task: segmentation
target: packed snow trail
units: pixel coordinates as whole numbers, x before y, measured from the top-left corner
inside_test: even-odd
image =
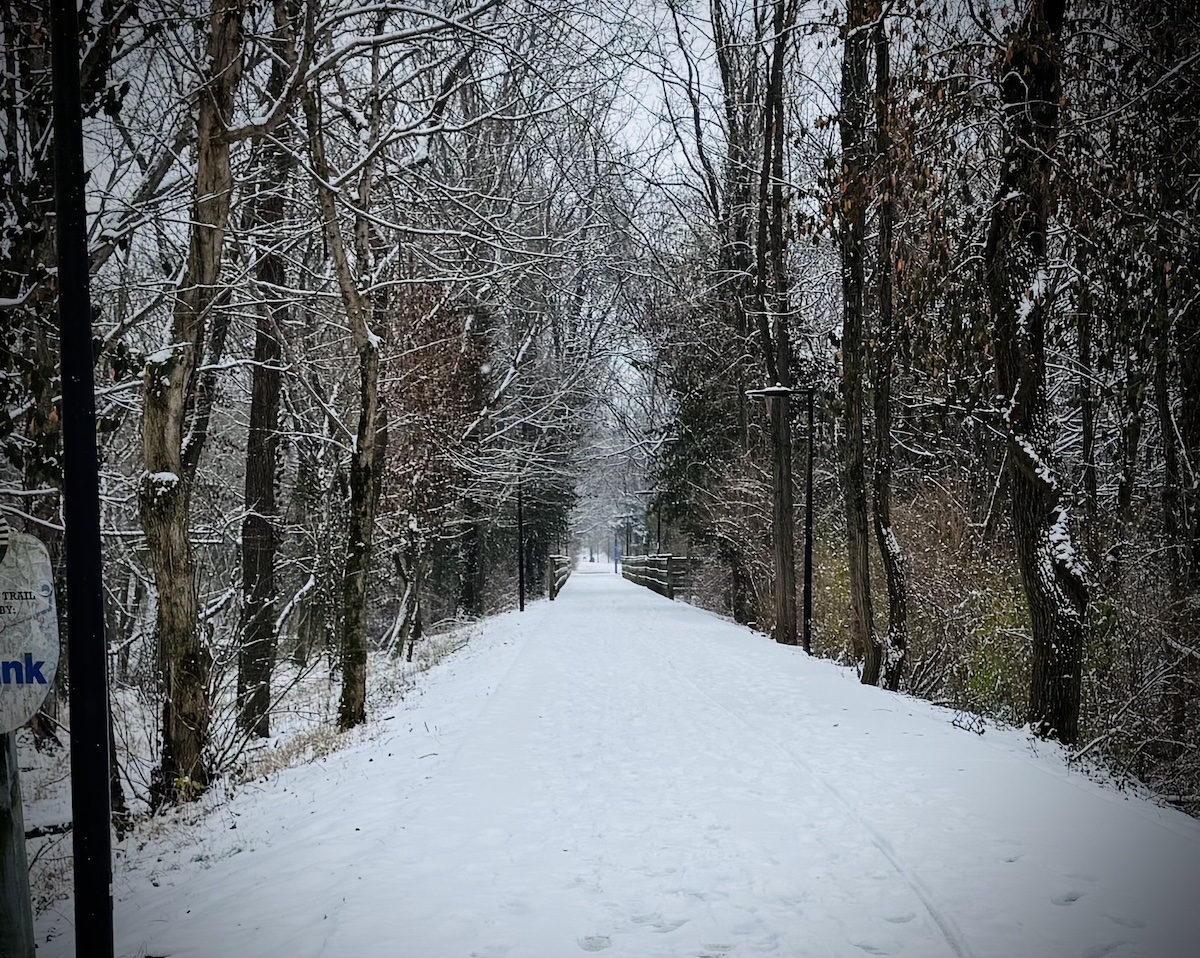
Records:
[[[380,717],[358,744],[239,793],[181,848],[146,844],[118,866],[116,914],[118,953],[143,956],[421,956],[721,956],[1145,956],[1169,958],[1200,955],[1200,831],[1195,820],[1092,782],[1066,767],[1058,750],[1011,730],[975,735],[951,724],[952,712],[859,684],[853,673],[636,586],[584,563],[557,600],[490,620],[482,637],[425,676],[423,695]],[[43,945],[38,954],[70,953],[67,937]]]

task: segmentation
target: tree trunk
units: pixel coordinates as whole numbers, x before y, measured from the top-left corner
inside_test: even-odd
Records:
[[[186,273],[177,293],[173,315],[170,346],[148,358],[143,399],[143,437],[145,470],[139,492],[140,514],[158,592],[157,637],[164,686],[162,759],[152,787],[153,804],[195,798],[209,783],[209,774],[204,755],[208,737],[210,655],[199,633],[195,570],[189,538],[190,494],[204,433],[184,438],[184,425],[196,386],[196,367],[209,311],[215,302],[232,186],[229,144],[221,137],[232,117],[234,98],[241,76],[245,0],[214,0],[208,49],[208,78],[198,97],[196,185]]]
[[[887,638],[881,678],[885,687],[894,691],[899,687],[907,647],[907,596],[905,559],[892,525],[890,509],[891,487],[894,456],[892,445],[892,367],[896,346],[893,311],[893,276],[895,257],[893,246],[893,189],[889,113],[890,80],[888,42],[882,16],[875,28],[876,72],[876,157],[880,165],[879,187],[878,328],[874,351],[875,464],[873,480],[873,499],[875,532],[887,584],[889,613]]]
[[[344,731],[365,722],[367,581],[372,557],[373,535],[386,439],[386,421],[379,392],[381,342],[371,329],[376,297],[363,294],[358,283],[370,273],[371,257],[369,217],[373,169],[369,164],[360,172],[353,265],[339,219],[321,121],[319,89],[311,85],[304,91],[303,102],[323,230],[340,290],[358,362],[359,394],[359,418],[351,460],[347,541],[342,585],[343,615],[340,655],[342,672],[342,687],[339,705],[339,729]],[[372,117],[372,143],[378,137],[380,119],[376,108]],[[307,43],[312,49],[316,39],[310,35]],[[382,30],[383,12],[377,25]],[[379,69],[377,56],[372,69]],[[310,20],[306,29],[314,30]]]
[[[1061,485],[1051,463],[1052,433],[1047,404],[1044,342],[1050,314],[1046,231],[1054,202],[1050,179],[1057,137],[1060,88],[1059,41],[1064,15],[1064,0],[1033,0],[1028,13],[1009,39],[1001,88],[1007,126],[1004,158],[984,255],[999,399],[1006,409],[1012,517],[1023,584],[1029,604],[1033,639],[1032,683],[1029,720],[1037,733],[1072,745],[1077,740],[1086,609],[1088,594],[1085,574],[1071,539]]]
[[[770,388],[767,397],[772,465],[772,531],[774,574],[774,639],[781,644],[797,645],[794,515],[791,429],[789,407],[790,374],[789,297],[785,235],[787,231],[783,155],[786,119],[783,67],[789,33],[794,19],[795,5],[773,0],[773,34],[764,107],[763,150],[759,186],[759,216],[757,225],[756,302],[758,326]]]
[[[1200,470],[1200,243],[1194,238],[1190,256],[1189,280],[1191,285],[1185,306],[1180,310],[1176,326],[1176,351],[1180,384],[1180,432],[1191,480],[1183,489],[1183,512],[1186,517],[1186,530],[1179,530],[1187,539],[1188,586],[1192,590],[1200,589],[1200,482],[1196,477]]]
[[[341,642],[342,691],[339,706],[339,729],[343,731],[365,722],[367,582],[372,558],[373,532],[380,488],[380,468],[386,443],[386,427],[379,404],[378,389],[380,361],[378,346],[368,341],[359,351],[360,413],[355,452],[351,459],[349,516],[345,570],[343,578],[343,624]]]
[[[277,641],[274,567],[277,548],[275,478],[277,462],[282,349],[276,337],[282,335],[288,319],[288,307],[282,292],[286,279],[284,259],[269,239],[286,218],[284,189],[291,164],[287,153],[270,139],[263,142],[262,182],[252,215],[254,226],[262,231],[266,242],[255,267],[256,279],[265,298],[256,315],[254,362],[251,371],[251,408],[246,450],[245,515],[242,524],[243,641],[238,654],[237,700],[239,725],[252,736],[264,738],[270,735],[270,688]],[[272,44],[275,54],[267,84],[267,99],[274,103],[282,94],[296,55],[288,15],[282,2],[275,2],[276,36]]]
[[[864,0],[850,0],[842,68],[839,125],[843,154],[841,192],[838,211],[843,303],[842,360],[842,390],[846,430],[842,445],[843,485],[847,525],[847,548],[851,605],[851,636],[855,652],[863,661],[862,683],[878,684],[882,663],[882,650],[874,628],[870,589],[868,508],[865,469],[864,407],[863,384],[865,353],[863,328],[865,279],[864,272],[865,220],[868,201],[867,166],[864,156],[867,85],[868,12]]]
[[[464,503],[465,523],[462,546],[462,570],[459,597],[459,607],[463,614],[474,617],[482,615],[485,583],[485,526],[479,505],[471,498]]]
[[[1096,433],[1096,394],[1092,350],[1094,334],[1095,306],[1091,291],[1087,256],[1081,246],[1076,262],[1079,285],[1076,308],[1079,366],[1078,392],[1081,416],[1081,435],[1082,481],[1084,496],[1084,540],[1089,562],[1095,566],[1099,560],[1097,520],[1099,503],[1097,470],[1095,465]]]

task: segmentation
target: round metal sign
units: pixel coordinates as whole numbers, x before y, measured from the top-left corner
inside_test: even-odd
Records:
[[[59,657],[59,644],[52,569],[47,550],[36,538],[12,530],[0,515],[0,734],[14,731],[35,715],[52,687]]]

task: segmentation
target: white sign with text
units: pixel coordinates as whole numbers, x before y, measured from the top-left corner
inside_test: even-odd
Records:
[[[46,548],[36,538],[10,530],[0,516],[0,733],[15,731],[35,715],[52,687],[59,658],[59,643],[52,569]]]

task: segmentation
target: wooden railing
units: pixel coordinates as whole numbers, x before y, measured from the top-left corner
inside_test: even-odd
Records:
[[[650,589],[672,600],[679,594],[689,591],[691,586],[691,561],[687,556],[661,555],[626,556],[622,563],[622,573],[623,577],[636,584]]]
[[[553,601],[566,583],[572,571],[572,561],[569,556],[551,555],[549,559],[549,598]]]

